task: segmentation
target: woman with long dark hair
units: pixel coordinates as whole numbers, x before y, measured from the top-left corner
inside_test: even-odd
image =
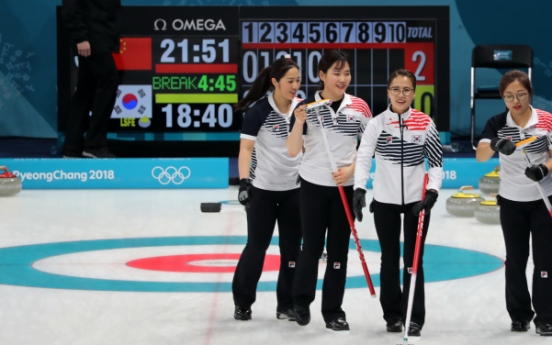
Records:
[[[372,115],[366,102],[345,92],[351,80],[351,70],[349,58],[345,53],[335,50],[325,51],[319,63],[320,89],[295,110],[291,122],[292,129],[287,142],[288,151],[291,156],[299,156],[304,146],[304,153],[299,172],[301,177],[300,200],[300,209],[303,234],[303,247],[299,257],[296,275],[293,285],[294,312],[297,323],[304,326],[310,322],[310,305],[315,299],[319,259],[323,250],[326,237],[327,261],[322,292],[322,313],[327,329],[334,331],[349,331],[349,325],[346,320],[346,314],[341,308],[344,294],[347,270],[347,258],[351,231],[337,185],[343,186],[350,205],[352,201],[353,189],[352,190],[358,136],[362,134]],[[306,103],[322,100],[329,99],[333,103],[320,107],[318,111],[306,109]],[[332,150],[332,154],[339,171],[333,174],[332,168],[324,140],[326,135]],[[318,116],[322,117],[323,130],[320,126]]]
[[[549,248],[552,243],[552,218],[538,189],[538,184],[547,198],[552,202],[552,179],[549,172],[552,171],[552,114],[535,108],[530,105],[533,92],[532,85],[526,73],[515,69],[506,73],[500,81],[499,92],[505,103],[507,111],[488,119],[476,152],[477,161],[487,161],[498,151],[501,168],[500,175],[501,180],[497,201],[500,206],[500,217],[506,248],[505,278],[506,282],[506,307],[512,321],[511,331],[520,332],[527,331],[530,327],[530,322],[534,321],[537,333],[544,336],[552,336],[552,255]],[[534,264],[532,291],[532,299],[528,289],[526,269],[531,246]],[[516,143],[532,137],[538,138],[520,149],[516,149]]]
[[[280,256],[280,267],[277,285],[277,302],[276,315],[278,319],[288,319],[293,320],[291,288],[296,269],[296,263],[301,243],[301,227],[299,215],[299,193],[298,170],[302,155],[291,157],[286,150],[286,142],[290,117],[295,107],[301,100],[296,97],[300,84],[299,65],[286,57],[277,60],[258,75],[249,92],[236,106],[236,110],[246,110],[242,127],[239,156],[238,160],[240,181],[238,198],[240,203],[246,207],[248,239],[237,266],[233,279],[232,288],[235,307],[234,316],[235,320],[250,320],[252,315],[251,306],[256,301],[256,288],[262,272],[266,251],[270,244],[276,222],[278,222]]]

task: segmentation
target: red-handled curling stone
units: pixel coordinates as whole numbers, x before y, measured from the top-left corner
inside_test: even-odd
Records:
[[[11,196],[16,194],[20,192],[22,188],[22,184],[21,179],[14,174],[8,171],[7,166],[0,166],[0,196]]]

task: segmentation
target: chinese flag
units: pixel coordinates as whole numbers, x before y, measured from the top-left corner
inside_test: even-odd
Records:
[[[151,38],[120,38],[120,49],[119,54],[113,54],[115,60],[116,66],[118,70],[152,70],[152,49]]]

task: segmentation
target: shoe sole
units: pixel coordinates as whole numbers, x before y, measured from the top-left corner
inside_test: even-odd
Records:
[[[395,329],[387,329],[387,332],[392,333],[401,333],[403,332],[402,328],[401,330]]]
[[[552,336],[552,332],[544,332],[536,330],[536,333],[540,335],[541,336]]]
[[[85,158],[100,158],[98,159],[105,158],[117,158],[115,157],[99,157],[94,155],[90,153],[84,152],[83,150],[82,155]]]
[[[330,327],[326,327],[326,331],[337,334],[344,335],[348,335],[350,333],[350,329],[344,330],[338,329],[340,330],[333,329]]]
[[[526,329],[519,329],[511,328],[511,331],[514,332],[526,332],[531,328],[529,327]]]
[[[296,321],[295,317],[292,317],[287,314],[278,312],[276,312],[276,316],[278,320],[285,320],[292,321]]]
[[[245,318],[238,317],[234,316],[234,319],[240,321],[247,321],[251,320],[251,317]]]
[[[305,322],[306,321],[301,322],[296,319],[295,321],[296,321],[298,325],[303,326],[305,326],[309,324],[310,322],[310,318]]]
[[[83,157],[94,158],[99,158],[97,157],[92,154],[85,152],[82,153]]]

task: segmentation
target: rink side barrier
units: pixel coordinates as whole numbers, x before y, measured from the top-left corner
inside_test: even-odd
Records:
[[[187,158],[153,159],[118,158],[116,159],[0,159],[0,165],[6,165],[10,170],[22,179],[23,189],[174,189],[203,188],[227,188],[229,184],[229,158]],[[477,188],[481,177],[494,170],[499,163],[497,158],[493,158],[486,162],[480,163],[473,158],[444,158],[444,175],[442,188],[454,189],[466,185],[471,185]],[[375,170],[375,159],[370,172],[373,178]],[[372,188],[372,178],[367,182],[367,188]]]
[[[229,188],[229,158],[173,158],[161,159],[127,158],[105,159],[60,159],[0,159],[0,165],[6,165],[11,172],[21,178],[23,189],[154,189]]]
[[[470,185],[477,189],[479,184],[479,179],[488,173],[492,172],[499,163],[498,158],[492,158],[485,162],[477,162],[475,158],[444,158],[442,188],[447,189],[451,189],[460,188],[461,186]],[[371,169],[370,178],[367,184],[367,188],[372,188],[372,180],[374,176],[375,168],[375,160],[373,160],[373,164]],[[428,168],[427,161],[426,163],[426,169]]]

